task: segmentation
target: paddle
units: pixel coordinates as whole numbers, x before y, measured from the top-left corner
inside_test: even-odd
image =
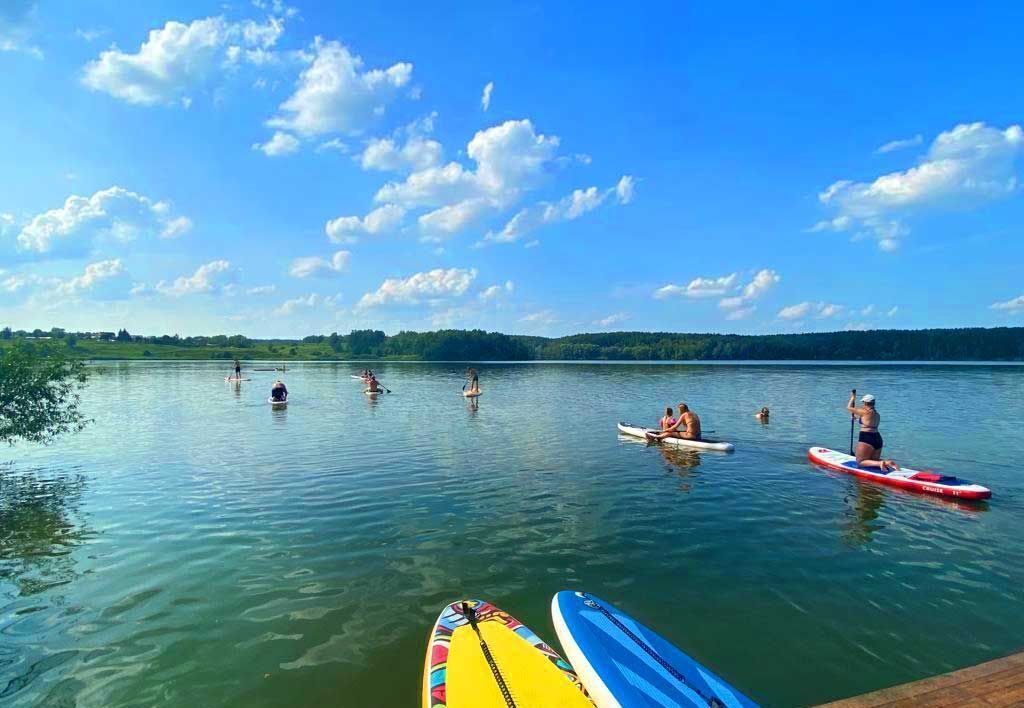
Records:
[[[856,414],[851,412],[850,440],[850,455],[854,457],[854,431],[856,419]],[[856,389],[852,389],[852,398],[855,405],[856,402]]]

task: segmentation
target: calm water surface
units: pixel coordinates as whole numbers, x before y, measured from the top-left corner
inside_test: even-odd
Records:
[[[461,398],[461,364],[382,364],[377,367],[393,394],[370,400],[350,376],[357,364],[303,364],[284,374],[293,397],[286,411],[265,404],[273,373],[258,373],[239,387],[222,382],[226,367],[204,363],[97,364],[84,399],[94,425],[47,448],[22,446],[0,449],[0,704],[7,706],[417,706],[426,634],[443,604],[465,596],[489,598],[555,644],[548,611],[551,594],[565,588],[587,589],[630,611],[766,704],[787,705],[820,702],[977,663],[1024,645],[1024,484],[1021,473],[1024,366],[613,365],[482,365],[483,396],[475,406]],[[853,387],[878,395],[886,444],[897,459],[972,478],[994,489],[992,502],[972,506],[881,488],[808,465],[809,445],[848,446],[845,394]],[[619,438],[614,425],[620,419],[654,423],[667,403],[690,402],[709,429],[737,444],[736,454],[681,452]],[[773,421],[764,427],[752,417],[761,404],[772,407]]]

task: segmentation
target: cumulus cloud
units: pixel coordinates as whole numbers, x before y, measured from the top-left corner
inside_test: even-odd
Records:
[[[63,206],[34,216],[22,227],[17,239],[18,249],[42,254],[66,250],[86,250],[96,239],[109,238],[123,243],[142,236],[172,238],[181,235],[191,228],[192,222],[185,217],[172,215],[169,205],[117,186],[113,186],[87,197],[73,195],[67,198]]]
[[[481,106],[484,111],[490,110],[489,108],[494,87],[493,80],[484,86],[481,97]]]
[[[271,127],[289,131],[308,137],[331,133],[357,135],[369,128],[411,80],[413,65],[409,63],[397,63],[386,69],[364,70],[363,60],[350,52],[348,48],[336,41],[325,42],[318,38],[313,47],[314,54],[310,65],[301,73],[294,93],[280,105],[278,115],[266,122]]]
[[[593,324],[602,328],[608,328],[624,322],[629,319],[629,315],[622,313],[615,313],[593,322]]]
[[[462,296],[472,284],[477,275],[477,270],[454,268],[444,269],[439,268],[430,271],[417,273],[405,278],[394,278],[386,279],[375,292],[365,294],[358,303],[358,308],[364,308],[389,304],[415,305],[424,300],[437,300]]]
[[[354,243],[360,235],[375,235],[389,232],[397,228],[401,223],[406,212],[403,207],[393,204],[386,204],[368,213],[365,217],[351,216],[344,216],[328,221],[325,226],[325,232],[333,243]]]
[[[366,170],[390,171],[423,170],[438,164],[442,158],[443,149],[440,143],[422,136],[410,136],[401,146],[392,138],[370,139],[360,157],[360,165]]]
[[[479,301],[486,302],[495,300],[504,294],[514,292],[514,282],[510,280],[503,285],[493,284],[478,294]]]
[[[627,204],[633,197],[633,178],[627,175],[622,177],[615,186],[602,190],[594,186],[584,189],[577,189],[557,202],[541,202],[521,210],[514,215],[499,232],[490,232],[485,235],[484,241],[504,243],[517,241],[538,228],[545,225],[574,220],[587,213],[596,209],[613,197],[618,204]]]
[[[237,23],[228,22],[222,17],[209,17],[186,24],[170,20],[161,28],[151,30],[146,41],[133,53],[121,51],[116,46],[104,51],[84,67],[82,82],[87,87],[133,104],[147,106],[176,103],[190,105],[189,92],[202,83],[224,63],[233,64],[246,60],[255,63],[266,63],[269,49],[275,44],[283,31],[283,19],[271,16],[262,24],[249,20]]]
[[[686,285],[668,284],[657,289],[654,294],[655,299],[663,299],[680,296],[691,298],[717,297],[724,295],[732,289],[740,277],[736,272],[728,275],[712,278],[696,277]]]
[[[931,209],[969,208],[1014,193],[1019,188],[1015,168],[1016,162],[1024,146],[1024,132],[1018,124],[1001,130],[979,122],[959,125],[938,135],[918,164],[908,169],[883,175],[870,182],[836,181],[819,195],[820,203],[835,210],[837,216],[817,222],[810,231],[860,231],[874,238],[882,250],[891,251],[898,248],[900,241],[910,230],[902,221],[914,213]]]
[[[270,139],[263,143],[253,143],[252,149],[261,151],[266,155],[270,157],[276,157],[291,154],[297,151],[300,145],[299,140],[292,135],[281,131],[276,131]]]
[[[1005,311],[1013,313],[1018,313],[1024,311],[1024,294],[1006,301],[996,302],[989,306],[991,309],[999,311]]]
[[[313,309],[319,307],[326,307],[331,308],[336,307],[341,298],[340,294],[332,296],[323,296],[316,293],[287,300],[274,310],[273,314],[279,316],[287,316],[292,314],[301,309]]]
[[[211,293],[222,287],[232,274],[230,262],[226,260],[220,259],[201,265],[191,276],[180,276],[170,283],[161,280],[156,286],[156,291],[167,296],[178,297],[194,294]]]
[[[846,308],[842,305],[820,302],[805,301],[800,303],[782,308],[778,313],[777,318],[790,321],[802,319],[810,315],[823,319],[837,316],[845,312]]]
[[[518,201],[525,191],[535,186],[555,156],[560,141],[557,137],[538,134],[529,120],[512,120],[476,133],[467,146],[467,155],[476,165],[471,170],[456,162],[415,171],[403,181],[386,183],[375,195],[376,202],[396,203],[407,208],[438,208],[462,204],[462,211],[467,211],[467,202],[479,210],[479,205],[486,205],[491,209],[502,209]]]
[[[487,198],[472,198],[448,205],[419,216],[417,222],[423,235],[422,239],[426,241],[438,241],[461,231],[479,220],[493,209],[493,203]]]
[[[726,315],[726,319],[732,321],[746,319],[756,311],[756,306],[749,306],[747,307],[741,307],[729,311]]]
[[[315,150],[318,153],[333,151],[339,152],[343,154],[347,154],[351,151],[348,145],[338,138],[334,138],[324,142],[317,146]]]
[[[248,295],[259,295],[270,294],[276,292],[276,285],[269,285],[257,286],[249,288],[244,292]]]
[[[341,250],[334,253],[330,260],[320,257],[301,257],[293,260],[289,269],[289,274],[294,277],[305,278],[312,276],[327,277],[335,276],[347,268],[350,257],[350,251]]]
[[[87,291],[93,291],[102,284],[117,280],[127,283],[127,274],[121,259],[111,259],[88,264],[82,274],[65,281],[56,284],[55,292],[62,296],[74,296]],[[126,292],[126,288],[121,288],[120,293]]]

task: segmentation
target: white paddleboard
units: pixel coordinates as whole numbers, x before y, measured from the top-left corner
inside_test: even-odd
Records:
[[[667,444],[694,449],[727,452],[734,452],[734,445],[727,442],[706,438],[698,440],[692,440],[670,437],[660,441]],[[656,429],[652,429],[627,423],[620,422],[617,427],[620,432],[626,435],[647,439],[647,432],[656,433],[661,432]]]

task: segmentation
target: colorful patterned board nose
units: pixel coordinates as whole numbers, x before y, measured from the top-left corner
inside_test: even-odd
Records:
[[[718,676],[647,627],[606,602],[586,593],[563,591],[556,594],[552,601],[552,618],[563,649],[598,708],[687,706],[741,708],[756,706],[751,700]]]
[[[423,688],[423,708],[488,708],[593,707],[568,663],[528,628],[509,614],[484,601],[465,600],[448,605],[441,613],[431,633],[425,661]]]

